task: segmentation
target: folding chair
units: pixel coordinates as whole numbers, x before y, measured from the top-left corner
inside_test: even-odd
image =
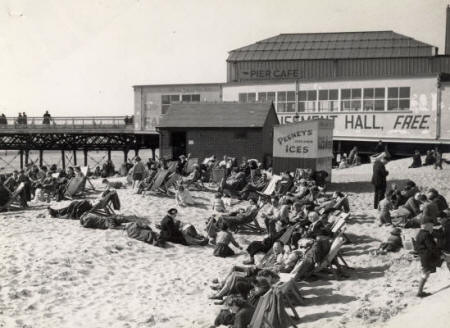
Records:
[[[70,179],[67,185],[64,193],[64,197],[71,199],[75,196],[83,191],[85,187],[86,183],[86,178],[84,177],[75,177],[71,179]]]
[[[350,213],[341,213],[334,222],[331,228],[331,232],[333,233],[333,236],[337,237],[340,233],[344,237],[345,237],[348,242],[352,243],[351,239],[345,234],[346,225],[347,221],[350,216]]]
[[[114,210],[114,205],[112,201],[112,195],[117,192],[115,191],[110,191],[103,197],[100,200],[100,201],[88,212],[97,214],[103,216],[109,216],[114,215],[116,214]],[[116,205],[116,210],[120,209],[121,208],[117,208],[118,206]]]
[[[348,270],[350,268],[344,259],[341,253],[341,248],[346,242],[346,238],[342,231],[333,241],[331,246],[329,252],[325,258],[317,267],[314,271],[313,274],[317,275],[323,270],[327,268],[332,269],[332,266],[335,265],[339,271],[342,265],[339,263],[339,259]],[[336,274],[336,271],[332,271]]]
[[[222,168],[213,168],[212,171],[210,182],[218,185],[225,177],[226,175],[226,169]]]
[[[165,179],[169,173],[169,170],[159,170],[156,175],[154,179],[154,181],[149,191],[158,192]]]
[[[189,158],[187,163],[186,170],[185,170],[187,174],[191,173],[193,170],[194,165],[198,164],[199,160],[198,158]]]
[[[257,218],[258,212],[259,214],[260,207],[258,207],[249,217],[247,221],[249,221],[247,223],[243,223],[238,225],[231,225],[229,229],[236,233],[248,231],[249,232],[260,233],[264,233],[265,229],[258,224]]]
[[[281,176],[277,175],[273,175],[271,179],[265,189],[261,192],[256,192],[263,197],[268,198],[274,193],[277,183],[281,180]]]
[[[88,176],[89,172],[89,167],[87,166],[82,166],[84,167],[80,167],[80,169],[86,179],[86,182],[88,182],[90,186],[90,189],[94,191],[95,191],[95,188],[92,182]]]
[[[178,162],[176,161],[169,161],[167,165],[169,173],[175,172],[176,170],[176,169]]]
[[[21,209],[25,206],[23,206],[23,201],[20,197],[22,192],[25,187],[25,185],[22,181],[17,187],[14,191],[10,193],[10,196],[7,202],[7,203],[0,207],[0,212],[6,210]]]

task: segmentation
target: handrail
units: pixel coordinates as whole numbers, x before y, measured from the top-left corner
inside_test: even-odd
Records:
[[[0,130],[5,129],[22,129],[37,128],[35,129],[47,128],[51,129],[58,128],[73,128],[77,129],[90,128],[111,128],[128,127],[134,125],[132,117],[133,116],[72,116],[70,117],[53,117],[49,118],[39,117],[27,117],[26,122],[22,121],[20,124],[17,117],[0,117]]]

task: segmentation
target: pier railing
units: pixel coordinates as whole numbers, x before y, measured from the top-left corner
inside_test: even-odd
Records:
[[[26,122],[22,119],[22,122],[19,122],[18,118],[8,117],[4,118],[0,117],[0,132],[14,133],[15,132],[39,132],[43,133],[50,132],[97,132],[100,130],[103,132],[132,132],[134,129],[134,125],[129,117],[121,116],[81,116],[77,117],[51,117],[48,121],[42,117],[27,117]]]

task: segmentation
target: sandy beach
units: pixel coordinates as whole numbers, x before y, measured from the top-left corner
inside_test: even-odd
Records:
[[[114,328],[119,327],[209,327],[220,308],[207,298],[211,291],[208,285],[211,279],[222,276],[234,264],[240,264],[246,256],[240,255],[226,259],[214,257],[212,247],[188,247],[171,244],[164,250],[129,238],[120,230],[95,230],[82,228],[78,221],[52,219],[48,214],[45,204],[34,204],[30,210],[0,214],[0,327],[59,327],[63,328],[78,327]],[[347,232],[354,243],[344,246],[344,256],[351,268],[348,279],[318,280],[300,284],[301,290],[307,300],[307,305],[295,308],[301,317],[300,327],[404,327],[404,317],[413,313],[419,317],[421,312],[430,315],[426,325],[437,327],[450,318],[449,301],[450,274],[445,265],[430,277],[425,290],[436,293],[423,301],[415,296],[420,275],[420,262],[405,250],[390,255],[370,255],[387,238],[391,228],[378,226],[372,205],[371,164],[365,164],[358,167],[333,171],[331,190],[340,190],[349,194],[352,217]],[[391,161],[386,167],[390,172],[387,182],[401,185],[409,178],[424,188],[432,186],[450,200],[450,167],[444,164],[444,170],[435,170],[431,167],[408,169],[410,159]],[[121,213],[146,217],[153,225],[159,223],[169,207],[175,207],[175,199],[161,197],[136,195],[129,189],[118,190],[122,206]],[[179,219],[194,224],[199,232],[204,233],[205,220],[211,213],[209,206],[199,207],[179,208]],[[208,205],[213,193],[193,192],[196,199]],[[237,239],[242,246],[261,236],[238,234]],[[417,230],[405,230],[408,237],[414,236]],[[69,201],[50,204],[56,207],[65,206]],[[100,186],[100,180],[93,180],[95,186]],[[245,202],[233,207],[245,206]],[[441,305],[447,299],[446,307]]]

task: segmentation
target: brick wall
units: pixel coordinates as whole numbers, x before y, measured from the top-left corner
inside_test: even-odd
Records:
[[[187,152],[191,153],[191,157],[198,158],[201,160],[215,154],[217,159],[222,159],[224,155],[235,157],[240,161],[243,156],[250,158],[255,158],[261,161],[263,160],[263,144],[262,129],[192,129],[187,131]],[[236,134],[246,132],[246,138],[237,138]],[[194,144],[189,144],[189,140]]]

